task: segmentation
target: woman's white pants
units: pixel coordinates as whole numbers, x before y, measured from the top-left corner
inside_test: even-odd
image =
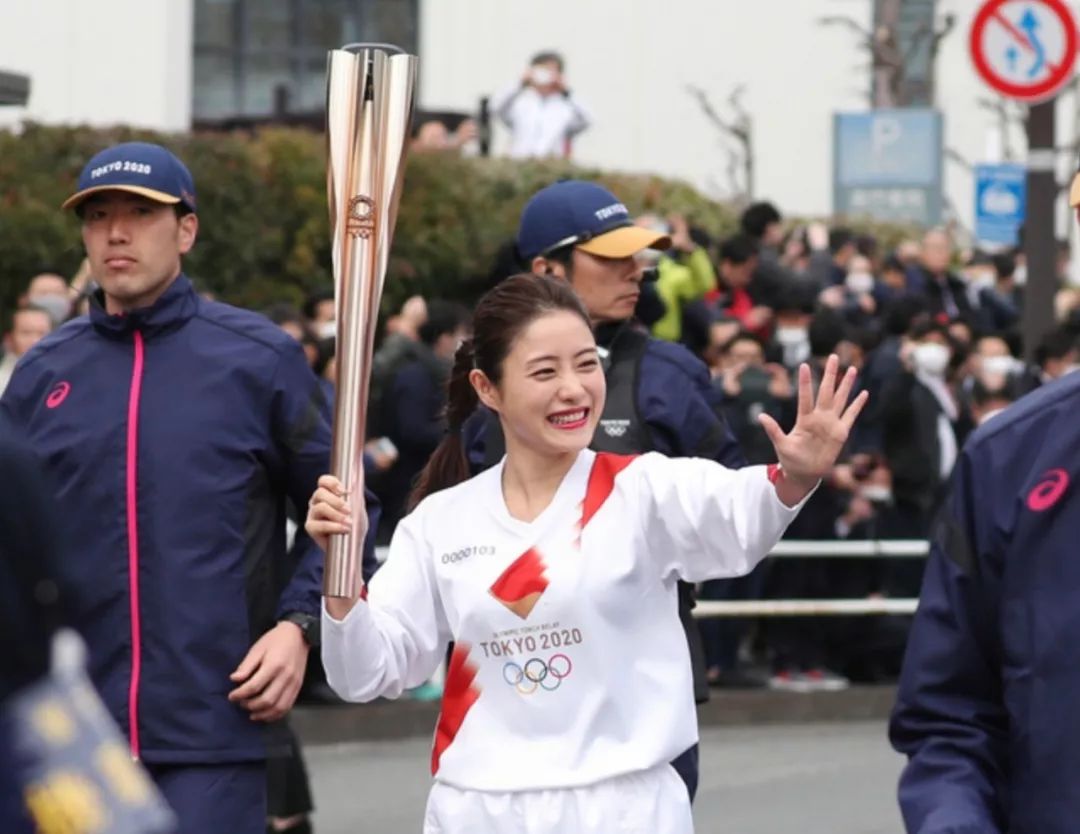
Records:
[[[648,770],[620,776],[582,787],[511,792],[492,792],[464,790],[436,782],[429,796],[423,830],[424,834],[692,834],[693,828],[690,803],[686,785],[670,765],[665,764]]]

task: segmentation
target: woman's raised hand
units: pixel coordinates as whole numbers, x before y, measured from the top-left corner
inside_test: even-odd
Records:
[[[785,478],[809,489],[830,472],[845,444],[855,420],[867,402],[868,393],[864,391],[848,404],[856,378],[856,369],[850,368],[837,383],[839,359],[835,354],[827,360],[816,403],[812,394],[810,368],[805,364],[799,366],[797,420],[791,431],[785,434],[774,419],[763,413],[758,419],[772,442]]]

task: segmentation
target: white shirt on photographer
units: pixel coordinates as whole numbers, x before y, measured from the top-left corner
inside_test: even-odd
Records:
[[[572,94],[541,95],[534,87],[518,84],[494,97],[491,103],[492,112],[511,130],[510,157],[519,158],[569,156],[569,139],[586,129],[592,121],[589,113]]]

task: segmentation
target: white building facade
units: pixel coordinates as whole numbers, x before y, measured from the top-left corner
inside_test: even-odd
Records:
[[[32,76],[29,106],[0,108],[0,126],[12,126],[25,118],[48,123],[128,124],[172,131],[231,114],[264,117],[281,107],[311,111],[319,108],[325,50],[340,40],[404,38],[413,42],[421,57],[421,105],[434,110],[475,111],[480,99],[519,79],[531,54],[552,48],[566,57],[568,81],[592,112],[594,123],[574,144],[574,159],[591,166],[684,178],[717,198],[730,193],[728,145],[685,88],[690,84],[706,89],[723,116],[733,115],[725,102],[737,85],[745,86],[742,102],[752,119],[756,177],[754,197],[772,199],[791,215],[826,215],[832,208],[832,114],[867,109],[869,84],[868,59],[851,30],[819,23],[822,15],[844,15],[866,29],[871,23],[871,0],[574,0],[302,0],[288,19],[285,0],[38,0],[8,4],[0,34],[0,69]],[[955,13],[958,24],[942,43],[937,65],[937,107],[945,116],[945,194],[963,227],[972,226],[973,177],[964,164],[995,160],[1007,145],[1023,159],[1023,131],[1015,124],[1003,141],[994,115],[978,103],[992,96],[976,75],[968,55],[968,28],[978,4],[973,0],[937,0],[937,14]],[[1061,96],[1058,121],[1060,145],[1073,141],[1080,129],[1076,94]],[[1074,159],[1062,155],[1062,179],[1077,166]],[[507,147],[502,129],[495,133],[494,152]]]
[[[192,0],[35,0],[4,3],[0,33],[0,69],[30,76],[31,84],[28,106],[0,108],[0,126],[13,126],[24,120],[103,126],[125,124],[171,131],[187,130],[191,126],[193,5]]]

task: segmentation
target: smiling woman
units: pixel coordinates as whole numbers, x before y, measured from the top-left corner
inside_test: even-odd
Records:
[[[470,473],[461,437],[462,427],[481,402],[498,414],[507,438],[507,451],[517,448],[523,456],[551,458],[554,471],[568,469],[574,455],[589,444],[604,404],[605,382],[588,316],[576,293],[564,281],[521,274],[499,284],[475,310],[474,336],[459,347],[450,380],[447,414],[449,432],[421,474],[411,500],[413,507],[429,494],[454,485],[468,478]],[[583,412],[583,416],[567,422],[567,412]]]
[[[709,459],[599,454],[588,447],[605,402],[605,380],[587,315],[567,281],[522,274],[499,284],[481,299],[474,314],[474,339],[459,348],[450,384],[447,435],[417,486],[418,505],[395,529],[388,559],[360,599],[324,598],[323,659],[329,684],[347,701],[394,697],[428,679],[453,644],[431,762],[435,778],[423,830],[429,834],[496,834],[527,820],[535,834],[634,832],[638,834],[690,834],[690,786],[671,763],[697,742],[697,731],[687,644],[678,616],[678,583],[746,574],[769,552],[842,448],[866,395],[848,405],[855,373],[838,378],[836,356],[829,358],[815,403],[806,365],[799,372],[798,421],[788,435],[767,417],[762,420],[781,465],[730,470]],[[498,415],[508,451],[499,465],[469,479],[460,429],[480,403]],[[310,503],[306,529],[325,550],[330,537],[350,530],[350,514],[363,506],[332,476],[323,476]]]
[[[511,513],[528,521],[538,515],[578,453],[589,445],[604,404],[606,387],[592,331],[577,314],[562,309],[540,315],[519,331],[501,365],[498,384],[479,367],[471,371],[468,379],[483,404],[499,415],[509,456],[515,465],[507,468],[506,479],[519,479],[524,487],[520,507],[511,506]]]

